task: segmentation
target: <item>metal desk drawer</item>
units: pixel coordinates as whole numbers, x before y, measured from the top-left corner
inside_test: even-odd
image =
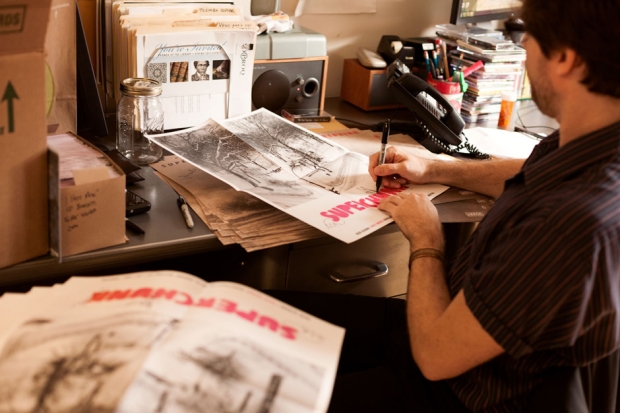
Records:
[[[290,251],[287,275],[287,290],[339,293],[373,296],[390,297],[406,294],[408,273],[407,266],[409,251],[409,243],[394,224],[390,228],[375,235],[369,236],[350,244],[330,240],[319,245],[295,248]],[[343,276],[372,273],[376,270],[372,262],[387,264],[387,274],[357,281],[336,282],[329,276],[337,272]]]

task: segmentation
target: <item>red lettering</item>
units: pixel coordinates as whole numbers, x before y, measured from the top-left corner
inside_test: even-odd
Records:
[[[148,298],[151,296],[152,290],[151,288],[141,288],[136,290],[131,294],[131,296],[129,297],[134,298],[140,297],[144,298]]]
[[[349,215],[347,212],[340,209],[339,210],[340,206],[338,206],[336,207],[331,209],[327,212],[330,212],[342,218],[345,218],[349,216]]]
[[[185,300],[184,301],[176,300],[175,302],[182,305],[193,305],[193,300],[191,296],[186,293],[182,292],[180,292],[179,295],[185,296]]]
[[[90,301],[101,301],[105,299],[109,293],[108,291],[103,291],[105,292],[95,292],[89,300]]]
[[[296,339],[297,329],[294,328],[289,326],[283,326],[285,325],[281,326],[281,333],[282,337],[287,339],[294,340]]]
[[[124,299],[128,297],[131,292],[131,290],[123,290],[125,291],[119,290],[115,290],[110,293],[106,299],[108,300],[119,299]]]
[[[353,209],[349,206],[345,204],[342,204],[335,207],[336,208],[340,210],[343,211],[347,214],[346,216],[350,215],[352,214],[351,209]]]
[[[337,216],[339,215],[331,214],[330,211],[326,211],[328,212],[321,212],[320,215],[326,218],[329,218],[333,220],[333,222],[337,222],[341,219]]]
[[[374,201],[369,197],[369,198],[364,198],[359,200],[358,202],[363,205],[370,208],[375,208],[378,204],[378,203]]]
[[[211,298],[210,299],[200,298],[197,303],[196,306],[200,307],[211,308],[213,305],[215,301],[215,299]]]
[[[391,195],[400,193],[406,189],[406,187],[396,188],[388,188],[382,187],[379,193],[386,193]]]
[[[273,319],[265,316],[261,316],[258,321],[258,325],[262,327],[266,327],[275,332],[276,331],[278,330],[278,322]]]
[[[176,290],[174,290],[156,289],[151,298],[162,298],[162,297],[166,299],[171,300],[173,299],[177,292]]]
[[[228,300],[222,299],[224,300],[219,301],[218,305],[216,309],[222,311],[231,313],[237,310],[236,309],[237,304]]]
[[[369,198],[382,199],[386,198],[392,195],[387,193],[386,193],[381,190],[380,192],[373,195]]]
[[[251,322],[253,322],[257,315],[256,311],[253,310],[249,312],[236,311],[236,314],[242,318],[243,318]]]
[[[361,211],[366,209],[365,207],[354,201],[350,201],[345,203],[347,205],[354,209]]]

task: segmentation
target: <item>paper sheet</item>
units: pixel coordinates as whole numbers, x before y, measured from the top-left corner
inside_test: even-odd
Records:
[[[295,16],[300,16],[304,14],[348,14],[371,13],[376,13],[377,9],[377,0],[358,0],[354,1],[338,0],[299,0],[295,12]]]
[[[512,132],[499,129],[477,127],[475,128],[465,129],[464,132],[470,142],[476,146],[480,151],[498,158],[511,158],[524,159],[530,156],[533,149],[539,142],[539,140],[524,134],[516,132]]]

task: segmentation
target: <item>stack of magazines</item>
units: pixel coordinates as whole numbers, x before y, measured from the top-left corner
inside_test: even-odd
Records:
[[[66,282],[50,287],[36,287],[26,294],[7,293],[0,300],[0,411],[23,412],[200,412],[327,412],[335,378],[344,330],[243,285],[229,282],[208,283],[192,275],[171,271],[155,271],[100,277],[73,277]]]
[[[497,35],[493,32],[483,32],[478,34],[458,37],[453,36],[448,40],[452,46],[450,53],[450,63],[456,70],[465,69],[479,61],[484,63],[483,68],[475,71],[465,79],[469,87],[463,97],[461,115],[466,123],[480,123],[497,122],[500,110],[502,92],[516,92],[520,97],[525,75],[524,63],[526,56],[525,49],[504,38],[501,34]],[[442,37],[450,34],[445,30],[438,30],[437,35]]]
[[[471,38],[466,42],[457,40],[458,47],[452,51],[451,60],[457,62],[466,67],[479,60],[484,61],[484,67],[472,73],[466,80],[469,87],[464,95],[461,114],[466,123],[489,122],[497,122],[499,118],[502,92],[514,92],[519,93],[523,80],[524,72],[525,50],[509,41],[499,41],[493,42],[494,38],[477,37]]]
[[[162,102],[164,106],[164,126],[166,130],[193,126],[210,118],[223,119],[251,112],[252,70],[245,69],[253,67],[256,38],[258,26],[254,21],[245,21],[240,9],[231,5],[216,5],[205,3],[171,2],[136,2],[119,0],[112,4],[109,19],[110,29],[106,36],[106,60],[110,63],[106,69],[106,90],[117,102],[120,98],[120,81],[133,77],[146,77],[162,82]]]

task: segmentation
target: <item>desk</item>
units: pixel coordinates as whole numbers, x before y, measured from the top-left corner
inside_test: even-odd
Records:
[[[260,289],[310,288],[305,280],[292,279],[290,275],[310,271],[309,263],[316,264],[328,255],[334,255],[328,258],[346,260],[349,256],[356,255],[362,257],[369,251],[382,250],[373,246],[373,242],[386,246],[389,257],[391,268],[396,268],[406,274],[407,243],[395,224],[391,224],[353,244],[344,244],[327,236],[317,239],[248,253],[237,245],[224,246],[199,218],[192,212],[195,226],[188,229],[176,204],[177,194],[155,175],[149,166],[139,171],[145,180],[132,185],[131,190],[150,201],[152,205],[150,212],[130,218],[146,231],[144,235],[135,235],[127,230],[128,243],[67,257],[60,263],[50,256],[44,256],[0,270],[0,288],[8,291],[25,289],[34,284],[46,284],[61,281],[72,275],[99,275],[158,269],[174,269],[188,272],[209,280],[225,279],[244,283]],[[382,113],[366,113],[337,99],[328,99],[326,111],[343,118],[350,117],[367,121],[378,118],[377,123],[385,119]],[[452,255],[474,228],[475,224],[444,224],[447,240],[447,256]],[[337,292],[367,293],[371,291],[381,291],[390,295],[406,286],[406,281],[400,280],[391,287],[382,286],[377,290],[378,281],[369,280],[364,286],[337,286]],[[401,110],[400,114],[405,120],[409,116],[407,110]],[[113,144],[109,136],[106,145]],[[323,289],[327,283],[315,288]]]

